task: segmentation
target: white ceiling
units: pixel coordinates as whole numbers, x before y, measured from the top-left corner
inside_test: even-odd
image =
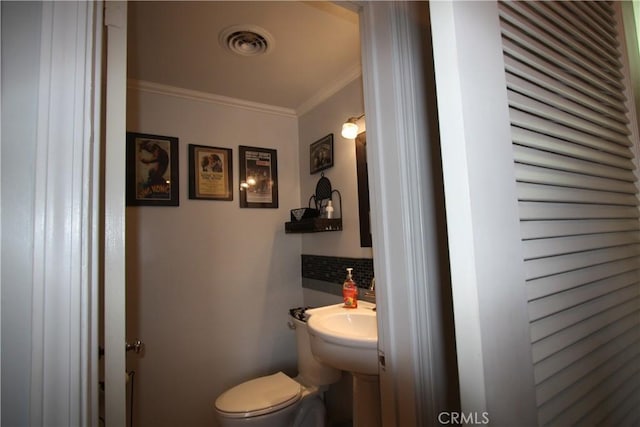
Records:
[[[360,45],[357,13],[329,2],[313,1],[300,2],[296,1],[141,1],[129,3],[128,48],[128,78],[218,95],[290,109],[301,114],[317,100],[331,94],[360,74]],[[246,24],[260,27],[268,31],[274,38],[273,49],[265,55],[248,57],[232,54],[218,43],[219,33],[228,26]]]

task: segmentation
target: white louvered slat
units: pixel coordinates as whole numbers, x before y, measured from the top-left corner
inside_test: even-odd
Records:
[[[635,385],[626,398],[617,400],[616,402],[610,404],[608,414],[600,421],[598,425],[603,426],[630,426],[637,422],[638,407],[640,409],[640,375],[636,375],[629,378],[629,382]]]
[[[547,421],[547,411],[542,407],[539,418],[550,426],[566,427],[568,425],[578,425],[582,418],[593,412],[593,407],[602,407],[603,395],[605,398],[628,383],[629,378],[635,377],[638,372],[638,366],[631,362],[621,366],[609,364],[602,367],[593,375],[594,378],[587,377],[568,390],[567,394],[572,393],[578,395],[582,398],[578,400],[572,400],[564,399],[572,405],[565,410],[548,414],[554,417]]]
[[[612,108],[607,104],[598,102],[594,103],[594,98],[591,97],[592,92],[583,86],[582,88],[587,94],[563,83],[562,82],[531,67],[527,64],[521,62],[510,56],[505,56],[505,65],[508,75],[518,76],[535,84],[539,87],[543,87],[553,93],[557,93],[567,98],[600,114],[597,118],[601,120],[608,119],[613,120],[618,123],[625,124],[629,122],[628,118],[623,113]],[[626,131],[623,125],[622,129],[619,125],[616,129]]]
[[[519,203],[520,218],[524,221],[535,220],[589,219],[606,218],[631,219],[637,219],[639,215],[637,207],[615,206],[585,205],[570,203],[538,203],[525,201]]]
[[[520,200],[544,202],[559,202],[582,203],[636,206],[637,201],[636,195],[630,195],[618,193],[576,189],[562,187],[546,186],[524,183],[518,183],[517,187]]]
[[[615,14],[612,8],[608,5],[610,7],[603,7],[598,0],[593,2],[586,2],[583,6],[589,15],[594,17],[595,19],[602,22],[609,28],[608,32],[612,32],[615,34],[616,28],[615,30],[616,24]],[[618,43],[616,38],[612,38],[612,43]],[[607,2],[603,2],[604,4],[609,3]]]
[[[510,114],[513,126],[537,132],[543,135],[546,135],[595,149],[596,150],[628,158],[633,157],[628,149],[627,144],[620,145],[611,143],[595,136],[551,122],[525,112],[514,109],[510,109]]]
[[[640,240],[640,231],[634,231],[630,232],[604,233],[552,238],[528,240],[523,242],[524,256],[525,260],[548,257],[554,257],[567,254],[605,248],[630,245]]]
[[[605,295],[613,291],[638,283],[638,270],[634,270],[624,273],[587,283],[560,293],[549,295],[548,298],[540,298],[529,303],[529,317],[532,322],[584,303],[588,301]]]
[[[586,357],[576,360],[565,361],[565,363],[558,363],[556,359],[554,364],[566,367],[558,372],[547,372],[545,377],[536,375],[536,383],[539,384],[538,391],[538,398],[541,403],[546,402],[559,393],[568,384],[573,384],[586,375],[596,367],[606,362],[613,357],[632,348],[640,338],[640,332],[633,327],[634,323],[630,315],[618,322],[615,323],[601,333],[603,337],[613,337],[606,346],[601,346],[590,349],[579,347],[587,343],[581,342],[557,354],[559,360],[565,353],[575,353],[578,348],[581,353],[587,353]]]
[[[598,177],[550,169],[544,169],[536,165],[518,164],[516,170],[516,177],[519,181],[528,183],[559,186],[604,191],[613,191],[628,194],[635,194],[635,187],[633,183]]]
[[[568,32],[566,27],[556,25],[557,21],[553,21],[551,13],[549,9],[539,11],[531,7],[529,2],[509,2],[508,5],[511,10],[516,12],[529,22],[535,22],[535,26],[544,32],[546,44],[553,43],[554,49],[558,50],[561,48],[566,49],[563,55],[569,57],[567,51],[579,56],[584,62],[591,65],[584,67],[588,69],[594,67],[602,69],[608,80],[613,75],[613,83],[618,85],[622,75],[617,67],[612,67],[610,62],[608,63],[603,60],[592,47],[582,44],[578,33],[572,32]]]
[[[504,52],[507,57],[511,57],[525,64],[529,67],[549,76],[555,80],[588,96],[609,108],[626,113],[626,107],[620,103],[619,96],[602,91],[575,75],[564,73],[561,62],[556,61],[551,57],[542,57],[534,63],[527,60],[531,55],[530,51],[506,37],[503,41],[503,46]]]
[[[595,265],[639,256],[640,254],[640,243],[624,247],[609,248],[553,257],[533,259],[525,263],[525,271],[526,279],[529,280],[549,276]]]
[[[640,377],[640,216],[638,185],[631,147],[638,143],[638,135],[633,134],[624,89],[627,71],[623,66],[618,39],[618,16],[609,2],[500,2],[499,7],[513,148],[515,178],[521,224],[522,251],[525,276],[539,423],[543,425],[592,425],[613,420],[639,422],[638,416],[627,415],[634,403],[640,404],[640,387],[628,380]]]
[[[620,45],[615,35],[615,29],[611,28],[607,23],[604,27],[610,27],[607,29],[602,26],[587,13],[585,9],[581,7],[580,2],[575,2],[575,4],[565,4],[561,6],[565,7],[574,18],[575,19],[581,21],[590,27],[604,42],[613,47],[616,48]]]
[[[569,29],[569,31],[581,37],[582,43],[594,49],[609,61],[617,68],[621,68],[617,52],[611,45],[602,42],[596,33],[587,25],[580,20],[576,20],[574,16],[556,2],[531,2],[530,5],[544,15],[546,8],[549,19],[553,19],[556,25]]]
[[[625,135],[629,133],[627,127],[623,124],[612,121],[610,117],[603,116],[602,114],[585,107],[572,99],[568,98],[566,91],[558,93],[541,87],[513,74],[507,74],[507,84],[509,89],[529,97],[534,96],[535,99],[549,106],[569,113],[594,124]],[[553,89],[552,85],[547,88]]]
[[[541,298],[579,287],[583,285],[587,286],[594,281],[612,277],[616,275],[631,272],[637,275],[640,268],[640,257],[636,256],[632,256],[611,261],[607,263],[602,263],[566,272],[560,275],[546,276],[527,281],[527,294],[530,302],[532,303]]]
[[[502,33],[505,38],[513,43],[521,46],[526,49],[532,49],[539,57],[542,62],[551,62],[555,64],[559,67],[565,69],[572,66],[571,62],[558,54],[544,45],[533,39],[526,34],[518,32],[517,28],[509,23],[503,23],[502,28]],[[619,101],[624,101],[624,96],[613,91],[598,78],[580,69],[574,69],[571,74],[579,78],[589,85],[595,90],[600,91]]]
[[[534,362],[538,362],[572,343],[576,342],[599,329],[629,314],[638,312],[637,299],[639,285],[635,284],[610,293],[597,299],[531,323],[531,334],[533,345],[532,351]],[[561,324],[562,328],[558,328]]]
[[[612,424],[602,421],[612,412],[612,408],[628,399],[633,397],[632,393],[637,392],[640,382],[640,372],[636,372],[635,374],[627,378],[618,388],[599,404],[597,408],[588,414],[589,419],[580,419],[577,423],[594,422],[600,425],[614,425],[618,426],[623,425],[632,425],[632,423],[624,424],[616,423]],[[635,357],[638,357],[637,352]]]
[[[603,328],[593,335],[594,340],[582,340],[570,346],[566,349],[536,363],[534,367],[534,371],[535,383],[539,385],[548,380],[569,367],[583,358],[587,355],[600,352],[607,352],[607,348],[603,348],[602,343],[614,343],[617,349],[622,349],[633,343],[637,336],[637,333],[633,319],[636,313],[634,312],[622,318],[620,322],[613,323]],[[546,401],[550,396],[543,398],[539,397],[542,401]]]
[[[514,92],[509,92],[509,103],[511,107],[536,115],[542,118],[597,137],[623,145],[630,146],[631,144],[628,138],[624,135],[599,126],[574,115],[567,113],[563,110],[552,108],[545,103]]]
[[[598,4],[595,2],[574,2],[577,3],[566,8],[579,14],[583,13],[584,21],[589,24],[598,31],[599,34],[613,46],[619,46],[619,42],[615,36],[616,32],[615,21],[612,17],[612,14],[609,7],[609,13],[599,13],[593,9]]]
[[[524,182],[608,191],[629,194],[637,194],[637,189],[634,183],[634,175],[631,171],[549,153],[545,153],[535,149],[514,145],[514,158],[517,163],[515,172],[518,180]]]
[[[570,49],[550,35],[550,31],[544,32],[533,26],[519,15],[513,14],[513,6],[518,3],[512,2],[505,2],[506,8],[511,8],[510,13],[501,13],[500,16],[505,22],[502,28],[507,27],[507,23],[518,28],[518,30],[534,38],[540,43],[551,50],[557,56],[569,59],[573,64],[578,65],[583,69],[588,70],[592,77],[598,79],[611,91],[611,87],[620,89],[624,86],[617,80],[604,71],[589,59],[587,59],[587,53]],[[537,24],[542,24],[539,20]]]
[[[634,170],[634,164],[630,158],[613,154],[600,150],[596,150],[577,144],[544,134],[517,127],[512,127],[512,135],[513,143],[519,146],[525,146],[542,154],[551,153],[562,155],[563,157],[579,159],[606,165],[613,166],[619,169]]]
[[[597,220],[582,220],[578,221],[572,220],[525,221],[521,221],[521,236],[523,240],[549,238],[600,233],[620,232],[623,231],[637,232],[638,228],[638,222],[634,220],[603,219]]]
[[[605,4],[600,4],[600,2],[595,2],[594,1],[593,6],[599,8],[601,13],[606,15],[608,20],[614,25],[615,25],[616,20],[615,22],[614,14],[610,6],[605,3],[607,2],[602,2]],[[613,43],[617,43],[618,42],[614,39]]]
[[[577,64],[581,70],[589,70],[583,74],[590,74],[590,80],[606,90],[613,88],[623,89],[622,84],[600,69],[595,66],[590,60],[580,56],[579,54],[569,49],[545,33],[538,31],[534,28],[525,20],[513,14],[507,13],[501,13],[501,17],[504,21],[502,26],[503,30],[508,29],[511,35],[515,31],[530,38],[527,44],[535,44],[537,48],[541,48],[549,53],[553,57],[559,57],[566,58],[573,63],[572,70],[579,71],[576,67]],[[513,3],[509,2],[504,2],[507,7]],[[536,40],[533,43],[531,39]]]
[[[638,359],[638,354],[633,348],[604,364],[599,366],[587,376],[572,385],[557,397],[541,407],[539,413],[539,420],[543,425],[562,426],[574,425],[606,397],[626,383],[628,379],[635,376],[640,368],[634,361]]]

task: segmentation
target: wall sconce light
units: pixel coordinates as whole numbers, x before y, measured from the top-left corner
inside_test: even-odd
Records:
[[[350,117],[342,126],[341,136],[348,139],[355,139],[358,133],[358,128],[357,121],[365,116],[363,114],[357,117]]]

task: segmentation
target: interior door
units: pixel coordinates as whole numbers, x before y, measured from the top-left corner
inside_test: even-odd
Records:
[[[125,336],[125,153],[126,127],[126,67],[127,3],[108,1],[105,5],[105,21],[107,42],[106,63],[106,74],[105,167],[105,181],[104,198],[105,220],[104,274],[104,335],[105,357],[105,425],[117,427],[126,426]]]

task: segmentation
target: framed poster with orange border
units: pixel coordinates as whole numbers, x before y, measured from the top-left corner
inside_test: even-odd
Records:
[[[214,147],[201,145],[189,144],[188,148],[189,158],[189,199],[196,199],[228,201],[233,200],[233,187],[232,150],[227,148]]]

